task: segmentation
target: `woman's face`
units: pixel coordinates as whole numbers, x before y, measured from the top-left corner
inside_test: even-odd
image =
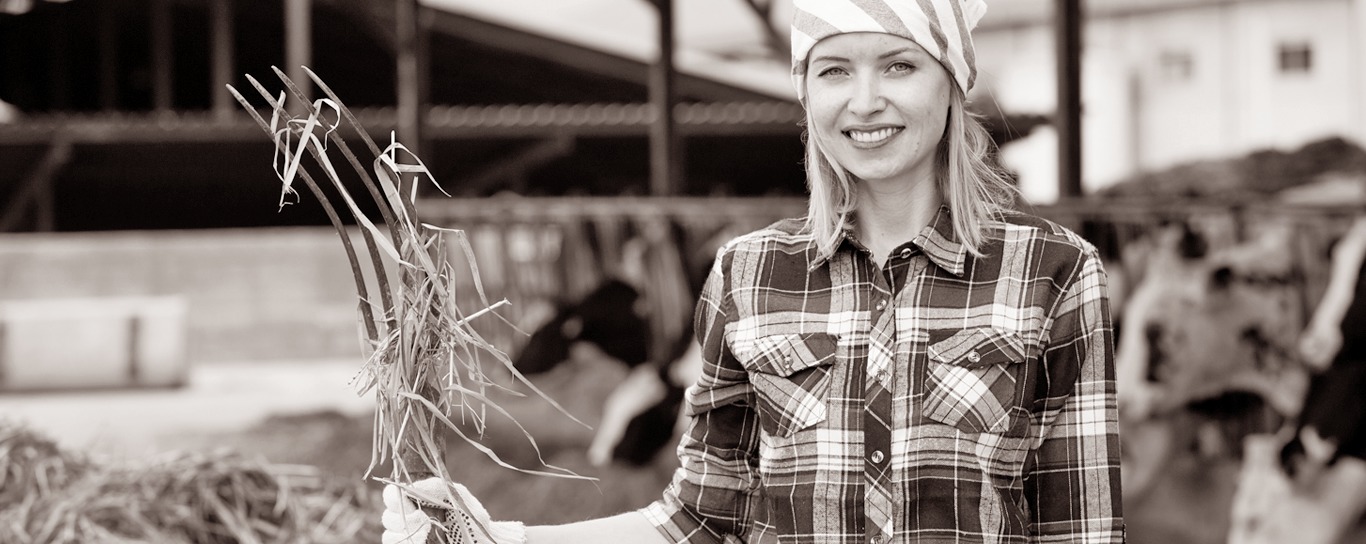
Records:
[[[911,183],[934,179],[936,151],[946,129],[951,80],[946,70],[928,53],[913,41],[887,34],[873,33],[850,33],[833,36],[817,43],[811,51],[806,83],[808,105],[820,144],[838,164],[862,181],[902,180]]]

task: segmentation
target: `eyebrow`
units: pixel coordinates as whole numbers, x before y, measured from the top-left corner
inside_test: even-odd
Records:
[[[903,54],[908,53],[915,53],[915,49],[908,47],[905,47],[887,52],[879,56],[877,60],[882,60]]]
[[[905,47],[889,51],[878,56],[877,60],[883,60],[903,54],[914,54],[918,53],[913,48]],[[833,62],[840,62],[847,63],[851,62],[848,58],[826,55],[813,58],[811,62],[818,62],[822,61]]]

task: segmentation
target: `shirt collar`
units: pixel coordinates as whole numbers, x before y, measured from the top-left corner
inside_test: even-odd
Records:
[[[967,249],[954,231],[951,213],[947,205],[941,205],[933,221],[925,227],[910,242],[923,251],[932,262],[951,274],[960,277],[964,274]],[[851,211],[843,230],[843,239],[836,251],[854,251],[861,247],[852,230],[853,220]],[[811,262],[810,271],[824,265],[830,257],[817,257]]]

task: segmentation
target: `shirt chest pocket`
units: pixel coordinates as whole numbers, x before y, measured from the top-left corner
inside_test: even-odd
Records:
[[[1019,402],[1019,382],[1026,358],[1025,346],[1018,334],[987,327],[962,330],[943,340],[930,345],[923,408],[925,418],[956,427],[962,432],[1008,434],[1012,429],[1011,411]]]
[[[836,359],[837,337],[822,333],[788,334],[759,337],[749,357],[742,360],[757,396],[757,409],[762,427],[771,435],[789,437],[799,430],[814,426],[827,418],[827,401],[831,385],[830,371]]]

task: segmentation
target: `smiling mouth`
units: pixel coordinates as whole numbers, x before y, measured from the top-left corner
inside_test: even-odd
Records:
[[[856,142],[864,144],[875,144],[889,139],[903,130],[903,127],[889,127],[871,131],[853,130],[844,131],[845,135]]]

